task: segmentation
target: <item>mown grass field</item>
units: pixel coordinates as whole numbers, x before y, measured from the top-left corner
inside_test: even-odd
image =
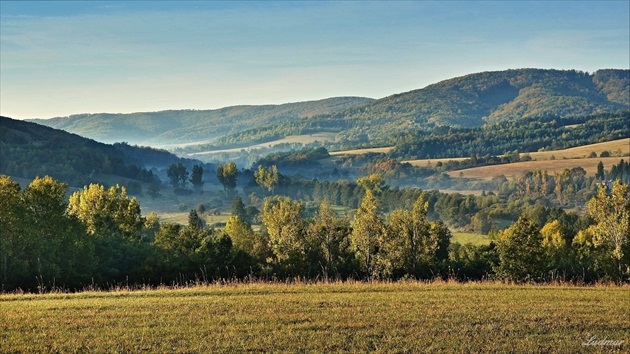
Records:
[[[478,234],[474,233],[460,232],[452,232],[452,236],[451,243],[469,244],[468,243],[475,245],[475,246],[486,245],[490,244],[490,238],[486,235]]]
[[[540,160],[550,160],[552,156],[556,159],[567,159],[584,158],[589,156],[593,152],[599,156],[603,151],[608,151],[614,155],[626,155],[630,154],[630,138],[625,138],[623,139],[615,140],[606,142],[587,145],[562,150],[554,151],[535,152],[520,155],[530,155],[533,159]]]
[[[252,284],[198,287],[175,290],[126,291],[39,295],[0,295],[0,352],[166,352],[183,353],[212,352],[361,352],[373,351],[385,353],[470,352],[557,352],[568,353],[627,352],[630,343],[630,289],[625,287],[519,286],[497,284],[411,283],[340,283],[311,285],[297,284]],[[624,341],[621,346],[603,345],[583,346],[591,338]]]
[[[586,145],[567,149],[551,151],[524,153],[519,154],[522,156],[528,155],[533,159],[539,161],[555,159],[555,160],[570,159],[579,159],[586,158],[593,152],[599,156],[602,152],[607,151],[611,152],[614,155],[621,155],[621,156],[630,154],[630,139],[628,138],[606,142]],[[433,166],[437,163],[440,162],[444,163],[450,161],[462,161],[468,158],[441,158],[439,159],[422,159],[402,161],[417,166],[424,167],[429,165]]]
[[[546,170],[551,176],[555,172],[559,172],[576,167],[582,167],[588,175],[594,175],[597,170],[597,166],[600,161],[603,163],[606,170],[610,170],[613,164],[618,164],[622,158],[628,160],[628,157],[614,157],[600,158],[569,159],[519,162],[506,164],[483,166],[447,172],[452,178],[458,177],[478,179],[491,179],[502,175],[508,178],[520,178],[524,173],[540,170]]]
[[[239,148],[221,149],[199,152],[188,154],[188,156],[195,156],[231,152],[238,152],[242,150],[252,150],[272,147],[280,144],[287,143],[291,144],[296,143],[307,144],[315,142],[327,142],[334,141],[337,134],[328,132],[319,133],[287,136],[283,138],[267,142]]]

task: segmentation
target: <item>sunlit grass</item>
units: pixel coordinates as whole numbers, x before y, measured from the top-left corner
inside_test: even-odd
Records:
[[[594,175],[597,169],[597,165],[602,162],[606,170],[610,170],[613,164],[618,164],[622,157],[614,157],[598,158],[564,159],[536,161],[517,162],[513,163],[477,167],[448,172],[451,177],[455,178],[459,177],[477,179],[490,180],[496,177],[503,176],[514,179],[519,177],[528,172],[532,172],[538,170],[545,170],[551,175],[556,172],[559,172],[576,167],[580,167],[584,169],[588,175]]]
[[[518,286],[497,284],[409,283],[294,284],[251,284],[198,287],[188,289],[40,295],[0,295],[0,352],[137,352],[141,351],[154,352],[366,352],[603,352],[627,350],[629,338],[630,288],[624,287]],[[595,347],[581,345],[591,336],[626,341],[622,347]]]
[[[484,245],[488,245],[491,240],[487,235],[478,234],[474,233],[458,232],[453,232],[452,235],[451,243],[468,244],[468,243],[472,244],[476,246]]]

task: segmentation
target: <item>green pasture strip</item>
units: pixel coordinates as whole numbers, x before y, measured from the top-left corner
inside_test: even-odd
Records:
[[[490,240],[489,236],[480,234],[473,233],[459,232],[453,232],[452,235],[451,243],[458,243],[463,245],[469,243],[475,245],[475,246],[486,245],[490,244]]]

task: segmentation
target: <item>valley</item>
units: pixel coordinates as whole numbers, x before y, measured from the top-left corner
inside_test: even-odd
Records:
[[[510,116],[504,108],[531,96],[530,86],[554,82],[553,93],[566,92],[556,84],[578,78],[586,91],[595,90],[588,81],[605,88],[604,76],[624,83],[630,71],[608,71],[591,74],[568,71],[519,70],[474,74],[379,100],[339,98],[283,105],[230,107],[215,111],[171,111],[125,115],[90,115],[52,120],[68,129],[79,129],[83,122],[112,138],[119,128],[130,134],[141,129],[144,141],[155,139],[180,146],[170,151],[124,143],[105,144],[61,130],[4,117],[0,118],[0,168],[5,218],[12,218],[10,235],[28,235],[23,239],[13,239],[16,254],[49,254],[45,275],[35,263],[10,263],[21,272],[3,275],[9,288],[52,289],[58,282],[68,289],[83,289],[91,279],[98,284],[142,283],[152,285],[232,278],[316,279],[331,276],[341,279],[454,279],[464,281],[487,279],[542,282],[561,281],[588,283],[626,277],[613,264],[626,261],[610,257],[607,247],[586,248],[597,229],[609,225],[594,211],[618,200],[602,193],[602,180],[612,193],[622,194],[630,181],[630,113],[609,102],[593,91],[587,95],[601,113],[583,114],[583,107],[558,116],[557,106],[546,107],[536,95],[541,115]],[[474,94],[478,101],[457,108],[469,116],[456,120],[426,118],[427,104],[451,98],[455,104],[462,90]],[[50,244],[35,225],[51,224],[68,239]],[[520,231],[533,236],[530,253],[511,246]],[[233,121],[236,133],[221,132],[221,125]],[[511,269],[514,263],[530,256],[541,258]],[[54,206],[54,213],[39,213],[41,203]],[[623,221],[623,205],[610,215]],[[551,249],[549,238],[564,246]],[[205,132],[215,126],[216,140]],[[419,238],[409,244],[403,235]],[[204,145],[193,145],[193,141],[213,141]],[[514,87],[530,93],[521,97]],[[83,269],[73,268],[78,263],[89,264]],[[420,251],[409,245],[426,244]]]
[[[630,353],[630,1],[115,1],[0,1],[0,353]]]

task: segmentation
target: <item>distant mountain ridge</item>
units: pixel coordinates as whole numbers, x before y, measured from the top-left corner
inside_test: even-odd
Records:
[[[106,143],[127,142],[134,144],[157,146],[211,141],[225,135],[254,127],[272,125],[287,121],[343,111],[350,108],[364,105],[374,100],[369,98],[353,97],[338,97],[321,100],[273,105],[247,106],[235,106],[212,110],[174,110],[125,114],[81,114],[49,119],[33,119],[29,121],[74,133]]]
[[[427,124],[437,126],[477,127],[489,122],[493,123],[504,120],[513,120],[543,115],[587,115],[627,109],[630,105],[630,70],[599,70],[593,74],[572,70],[516,69],[501,71],[476,73],[439,82],[421,89],[382,98],[345,116],[345,119],[362,119],[366,118],[393,121],[398,124],[411,125]]]
[[[599,70],[592,74],[574,70],[512,69],[501,71],[476,73],[439,82],[423,88],[375,100],[363,98],[333,98],[325,100],[273,106],[239,106],[210,111],[171,111],[112,115],[102,114],[84,115],[34,121],[102,141],[127,141],[131,143],[153,145],[208,143],[227,146],[267,141],[290,135],[323,132],[338,133],[338,140],[353,143],[375,141],[385,136],[414,129],[430,129],[437,126],[449,126],[470,128],[503,121],[516,121],[520,119],[548,115],[563,116],[596,114],[628,110],[630,106],[630,70],[612,69]]]
[[[630,70],[605,69],[592,74],[570,70],[515,69],[502,71],[477,73],[447,80],[419,89],[383,98],[361,107],[350,109],[341,113],[315,117],[297,122],[288,122],[264,129],[253,128],[221,139],[219,143],[232,144],[260,143],[276,139],[281,135],[311,134],[319,132],[337,132],[337,148],[343,149],[380,144],[391,136],[419,129],[428,130],[441,126],[472,128],[504,121],[511,121],[551,115],[561,117],[611,113],[628,110],[630,105]]]

